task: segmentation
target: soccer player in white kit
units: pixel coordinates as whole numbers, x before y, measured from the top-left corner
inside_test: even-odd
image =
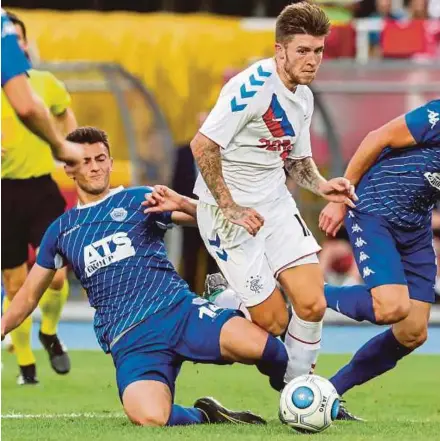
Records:
[[[345,178],[336,178],[328,181],[321,176],[312,158],[309,129],[313,111],[313,94],[307,86],[314,78],[322,59],[325,39],[329,32],[330,24],[327,16],[318,6],[305,2],[287,6],[277,18],[275,57],[257,62],[230,80],[224,87],[215,106],[190,144],[200,172],[194,191],[199,197],[197,216],[199,230],[208,250],[216,260],[227,281],[248,310],[253,321],[274,335],[280,335],[287,329],[285,342],[290,359],[285,381],[313,371],[320,346],[323,316],[326,306],[323,290],[323,277],[316,254],[320,247],[305,224],[286,185],[285,169],[297,184],[331,201],[342,202],[353,207],[354,189]],[[294,311],[290,321],[284,298],[277,284],[277,280],[291,301]]]

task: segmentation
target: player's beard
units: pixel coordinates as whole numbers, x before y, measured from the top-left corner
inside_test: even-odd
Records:
[[[286,76],[291,83],[293,88],[297,86],[298,85],[307,85],[311,83],[313,81],[314,77],[310,80],[309,81],[305,81],[298,76],[293,73],[294,69],[294,64],[289,58],[287,51],[286,52],[286,57],[283,69]]]

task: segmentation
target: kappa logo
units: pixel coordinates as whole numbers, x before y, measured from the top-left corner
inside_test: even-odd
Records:
[[[118,208],[113,209],[110,215],[114,221],[122,222],[123,221],[126,219],[128,213],[124,208],[120,207]]]
[[[440,114],[431,110],[427,109],[428,115],[428,120],[431,125],[431,129],[433,129],[438,122],[439,122],[440,118],[439,119]]]
[[[440,190],[440,173],[438,172],[430,173],[432,172],[426,172],[424,175],[430,184],[430,185],[438,190]]]

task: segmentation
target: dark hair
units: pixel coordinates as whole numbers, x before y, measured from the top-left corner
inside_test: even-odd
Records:
[[[108,136],[106,132],[97,128],[89,126],[85,126],[83,127],[79,127],[73,131],[69,133],[66,139],[69,141],[81,144],[92,144],[101,142],[105,145],[110,155],[110,148],[109,143]]]
[[[277,18],[276,23],[276,43],[288,43],[295,34],[307,34],[318,37],[327,36],[330,30],[330,21],[326,14],[319,6],[308,1],[303,0],[302,2],[291,4],[284,8]]]
[[[27,34],[26,27],[23,21],[15,14],[11,12],[7,12],[6,14],[9,19],[14,25],[19,25],[22,30],[25,42],[26,40],[27,42]]]

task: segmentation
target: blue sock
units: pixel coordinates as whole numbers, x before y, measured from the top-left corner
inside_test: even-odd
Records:
[[[206,422],[203,414],[201,410],[193,407],[188,408],[173,404],[172,407],[170,416],[166,426],[188,425],[195,424],[202,424]]]
[[[324,292],[328,307],[346,316],[358,321],[366,320],[376,324],[376,320],[374,312],[372,297],[368,289],[364,285],[342,286],[334,286],[326,284],[324,287]]]
[[[286,371],[288,360],[288,355],[284,344],[279,340],[271,335],[269,335],[261,359],[256,364],[259,371],[263,374],[269,377],[270,384],[275,390],[279,391],[283,389],[284,385],[284,376]]]
[[[394,368],[400,359],[412,352],[412,350],[401,344],[395,337],[391,329],[390,329],[376,336],[370,340],[358,350],[350,362],[336,373],[330,380],[335,387],[340,396],[357,385],[361,385],[374,378]]]

